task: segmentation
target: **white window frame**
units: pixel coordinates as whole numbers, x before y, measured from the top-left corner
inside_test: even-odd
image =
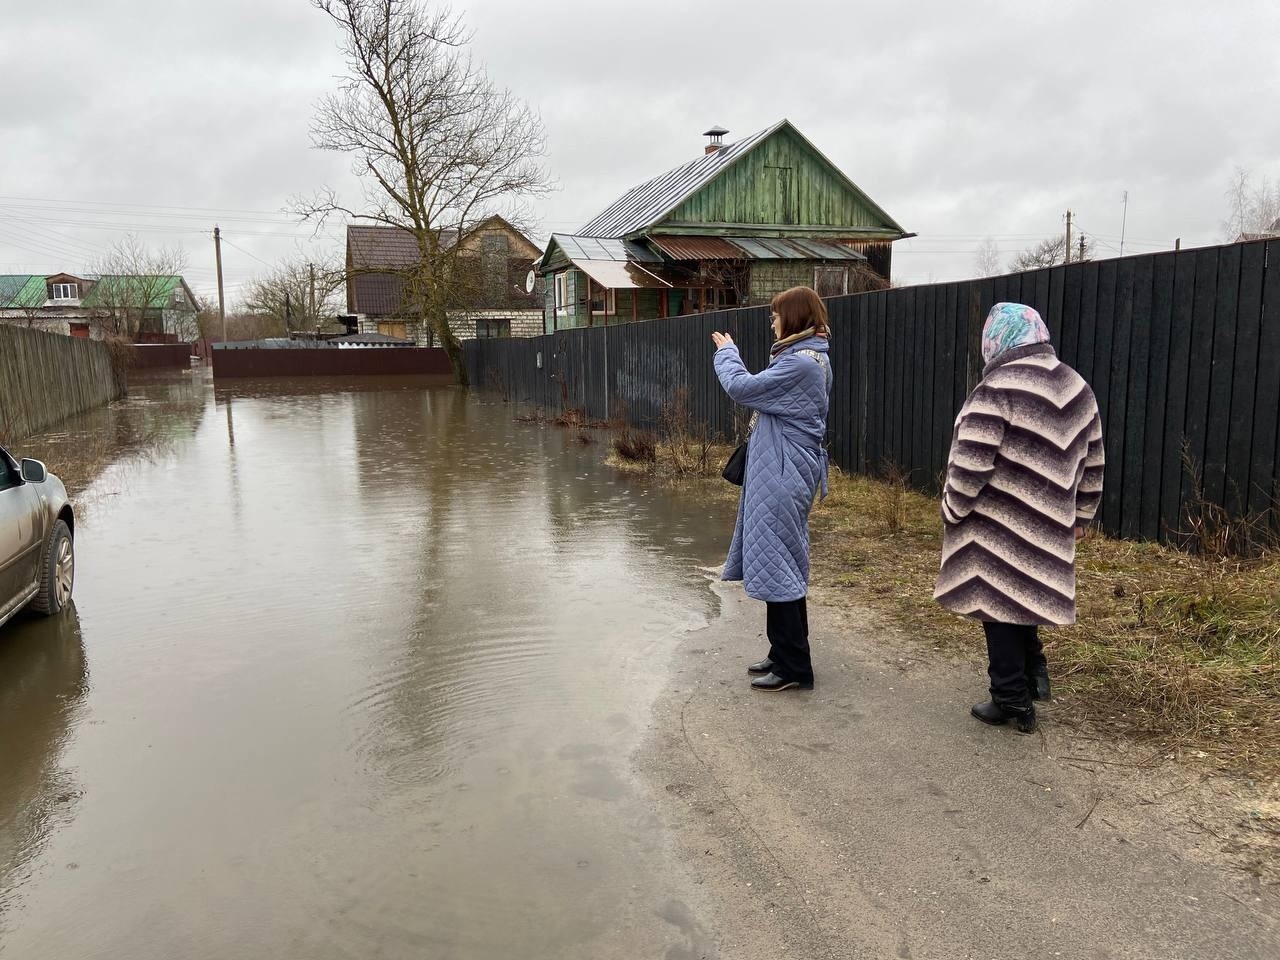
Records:
[[[52,298],[55,302],[60,301],[78,300],[79,296],[78,283],[56,283],[52,285]],[[64,292],[67,295],[60,295],[60,291]]]
[[[603,300],[604,310],[599,310],[595,309],[595,299],[592,300],[592,308],[591,312],[593,316],[612,316],[616,315],[616,291],[612,288],[606,288],[600,287],[604,294]]]
[[[839,294],[820,294],[824,296],[843,295],[847,295],[849,291],[850,270],[847,265],[839,267],[828,265],[820,265],[814,267],[814,282],[813,287],[815,291],[820,291],[819,280],[819,275],[825,271],[842,271],[842,286]]]
[[[568,307],[568,271],[564,271],[554,276],[555,304],[556,313],[562,313],[566,311]]]

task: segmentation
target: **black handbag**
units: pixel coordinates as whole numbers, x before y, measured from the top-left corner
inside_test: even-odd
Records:
[[[723,478],[732,484],[742,486],[744,482],[747,462],[747,455],[748,443],[743,441],[733,452],[728,459],[722,471]]]

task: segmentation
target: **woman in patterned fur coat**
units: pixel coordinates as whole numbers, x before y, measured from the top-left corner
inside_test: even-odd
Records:
[[[973,707],[972,715],[985,723],[1001,725],[1012,719],[1021,733],[1034,732],[1036,720],[1033,700],[1049,698],[1049,678],[1037,628],[1075,622],[1075,548],[1098,509],[1102,491],[1104,455],[1100,415],[1092,390],[1078,373],[1058,359],[1041,316],[1029,306],[998,302],[989,313],[982,336],[984,375],[957,417],[941,508],[944,525],[942,562],[934,597],[948,610],[983,621],[988,651],[991,700]]]

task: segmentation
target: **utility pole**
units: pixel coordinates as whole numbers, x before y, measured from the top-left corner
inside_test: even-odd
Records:
[[[219,226],[215,225],[213,236],[215,244],[215,249],[217,272],[219,315],[222,328],[222,335],[223,343],[227,342],[227,332],[225,310],[222,264]]]
[[[1086,248],[1086,237],[1081,233],[1078,241],[1079,247],[1079,251],[1077,259],[1078,262],[1082,262],[1085,260]]]
[[[1128,192],[1126,189],[1123,193],[1123,198],[1124,210],[1122,218],[1122,230],[1120,240],[1120,247],[1119,252],[1121,257],[1124,254],[1125,232],[1127,221]]]
[[[1071,261],[1071,231],[1072,213],[1070,209],[1066,210],[1066,235],[1064,263],[1069,265]]]
[[[319,329],[318,317],[316,313],[315,278],[315,270],[314,263],[308,263],[310,280],[309,307],[309,313],[311,321],[315,326],[317,333]]]

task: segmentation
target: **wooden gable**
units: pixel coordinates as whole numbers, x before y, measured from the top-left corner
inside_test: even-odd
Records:
[[[494,215],[483,221],[467,232],[459,247],[467,253],[480,252],[484,246],[484,237],[502,236],[506,238],[506,245],[510,256],[535,260],[543,253],[527,236],[501,216]]]
[[[905,231],[790,124],[784,123],[645,232],[726,235],[753,235],[824,234],[854,238],[898,239]]]

